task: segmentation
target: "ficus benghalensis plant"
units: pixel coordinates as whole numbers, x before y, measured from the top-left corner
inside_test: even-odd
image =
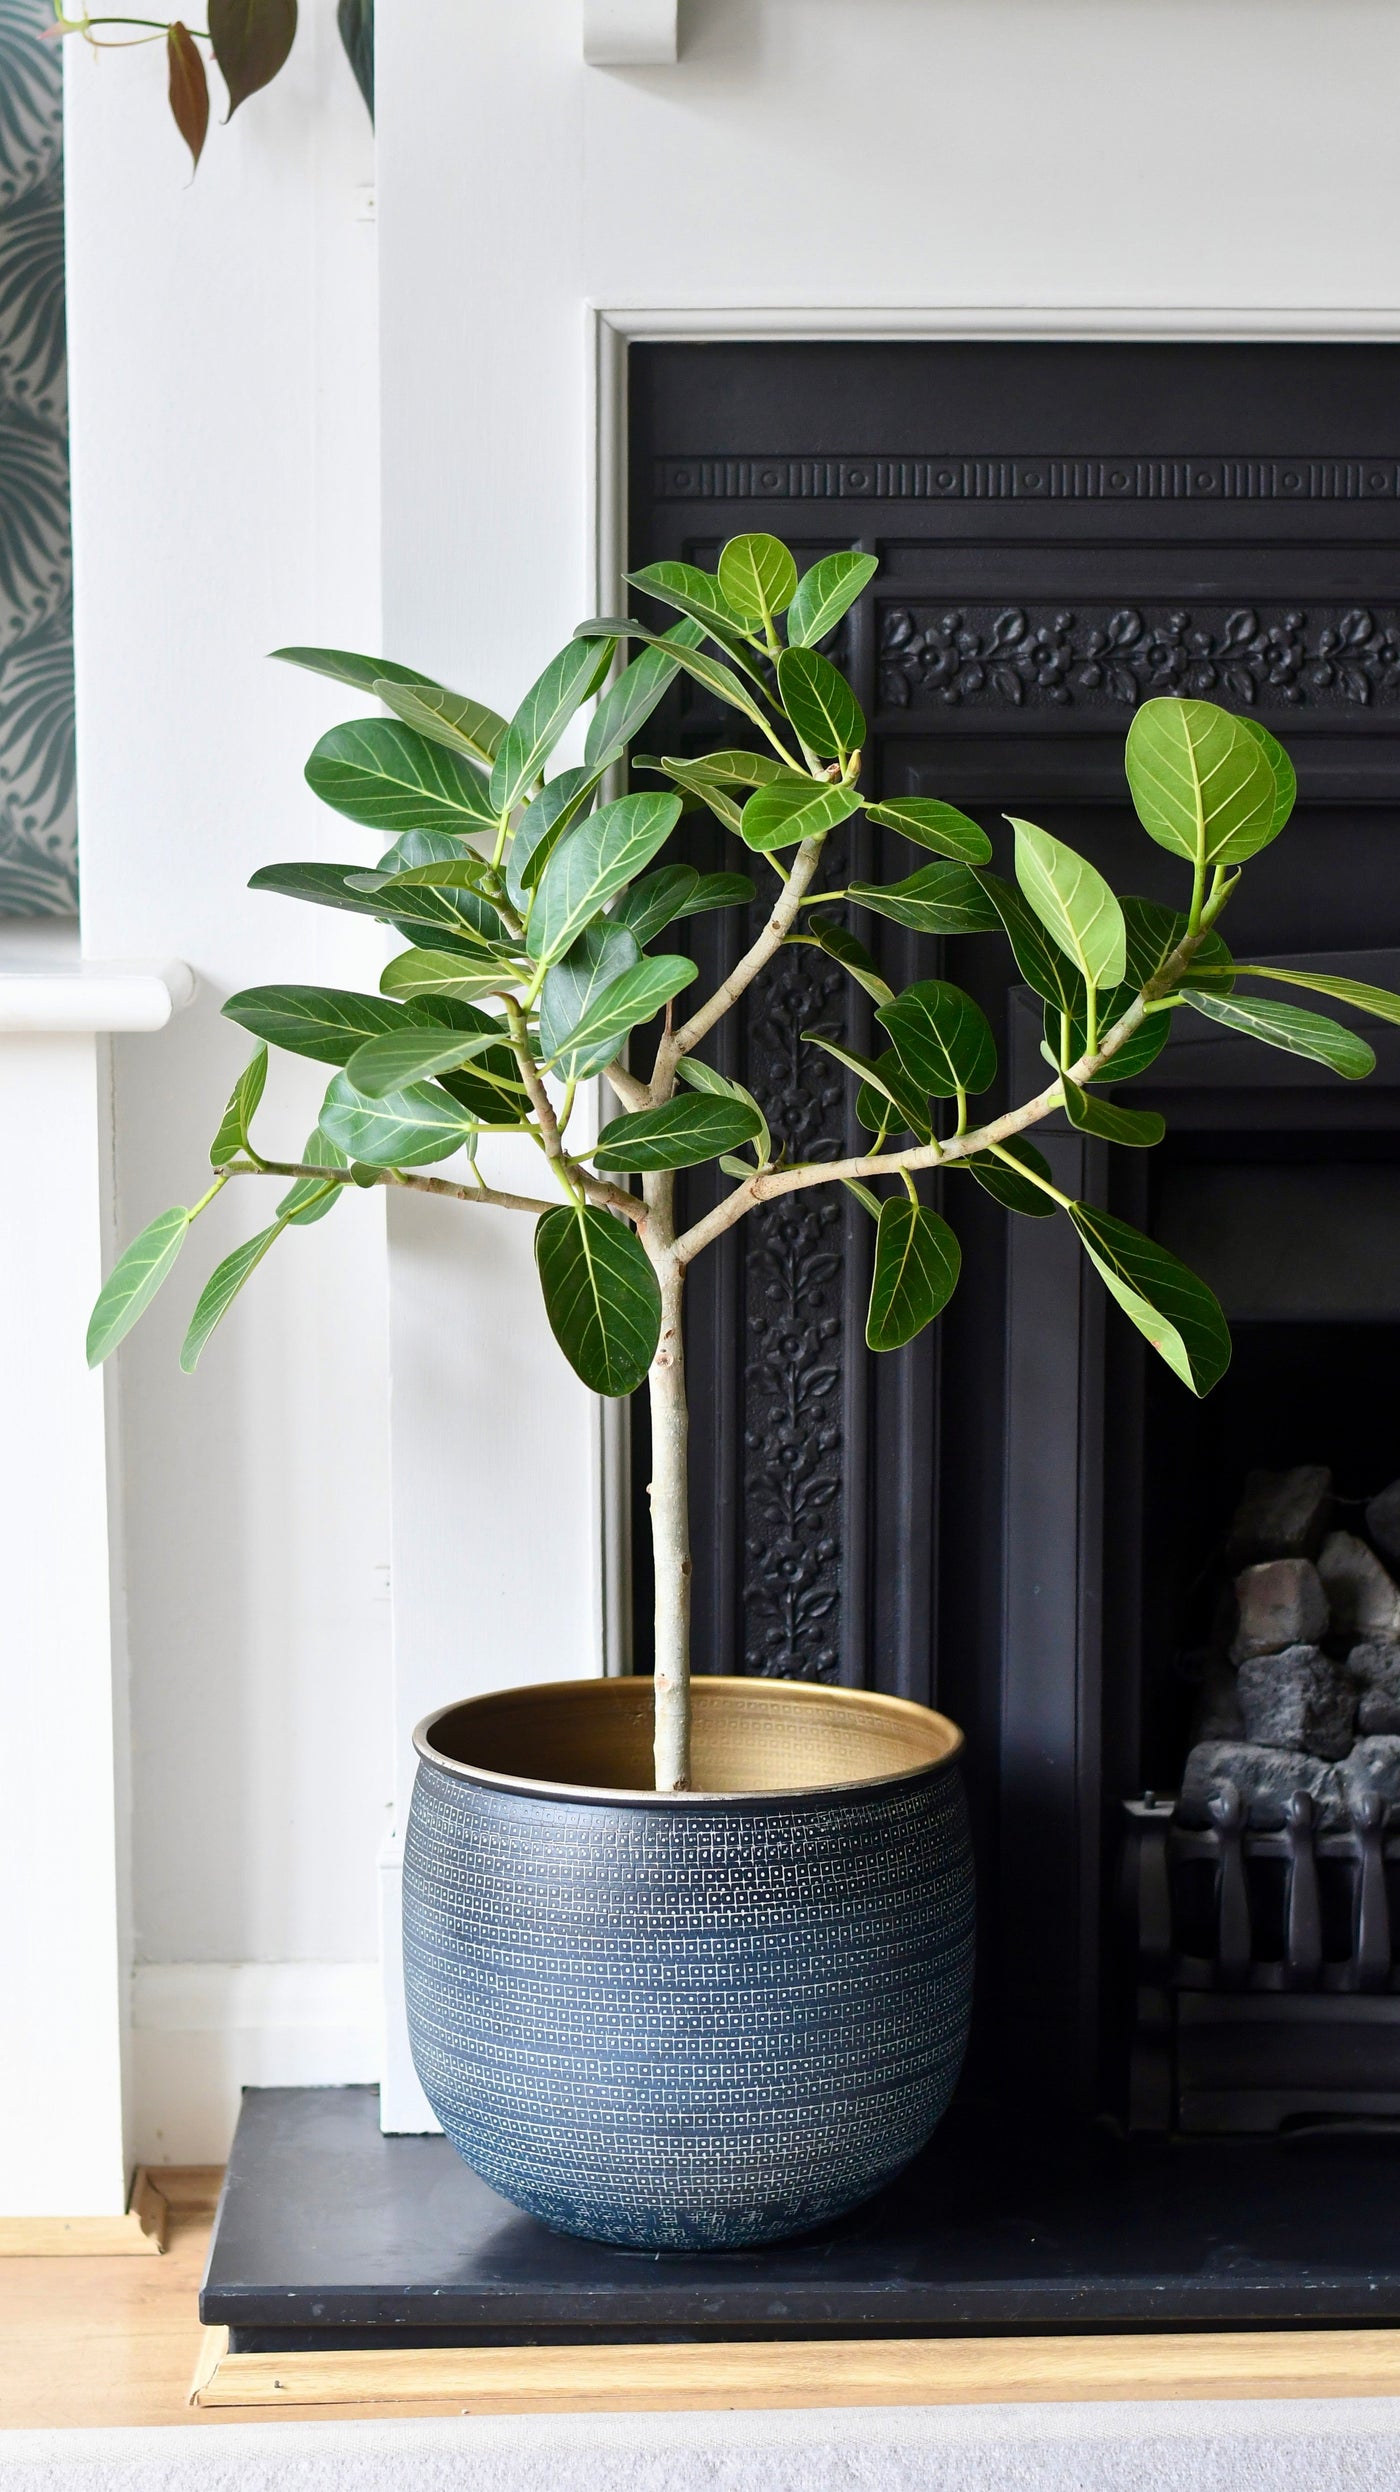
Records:
[[[219,1264],[197,1301],[181,1358],[190,1370],[237,1293],[284,1232],[319,1221],[351,1186],[398,1185],[530,1216],[545,1310],[562,1351],[591,1390],[622,1397],[650,1382],[657,1789],[688,1787],[690,1575],[682,1299],[689,1266],[734,1224],[795,1189],[844,1184],[876,1224],[866,1341],[879,1352],[908,1343],[950,1300],[961,1262],[955,1226],[919,1192],[936,1170],[946,1210],[955,1211],[954,1180],[978,1185],[1016,1216],[1066,1219],[1118,1304],[1188,1389],[1204,1395],[1230,1360],[1228,1327],[1210,1289],[1154,1239],[1058,1188],[1028,1132],[1058,1110],[1084,1133],[1128,1149],[1157,1143],[1163,1120],[1109,1095],[1152,1064],[1182,1010],[1358,1078],[1376,1061],[1364,1039],[1332,1018],[1252,993],[1262,979],[1315,990],[1363,1013],[1400,1023],[1400,997],[1342,978],[1235,963],[1217,927],[1245,863],[1279,835],[1294,803],[1295,774],[1280,744],[1256,722],[1194,699],[1152,699],[1136,712],[1126,742],[1127,785],[1144,831],[1183,864],[1182,909],[1115,894],[1092,863],[1029,821],[1014,820],[1015,881],[993,874],[986,831],[951,803],[867,795],[860,780],[866,724],[848,681],[821,648],[876,572],[873,556],[837,551],[804,573],[771,535],[745,535],[725,545],[715,574],[667,560],[631,577],[682,618],[666,632],[627,618],[585,622],[508,719],[408,668],[343,652],[289,648],[278,655],[371,693],[391,714],[332,728],[306,765],[312,789],[351,821],[392,838],[377,863],[270,865],[253,886],[377,918],[406,940],[371,995],[297,984],[251,988],[223,1008],[259,1041],[214,1135],[212,1185],[195,1205],[163,1211],[120,1257],[91,1317],[89,1359],[112,1351],[172,1271],[194,1217],[235,1177],[291,1179],[271,1222]],[[808,1033],[849,1071],[869,1146],[854,1156],[790,1159],[781,1145],[782,1099],[761,1103],[701,1052],[722,1017],[789,941],[816,944],[868,992],[885,1044],[871,1056]],[[1036,1094],[979,1124],[971,1107],[997,1075],[993,1030],[972,996],[938,977],[893,992],[842,913],[853,908],[932,935],[985,932],[1008,939],[1020,976],[1044,1001],[1048,1078]],[[736,715],[735,742],[698,757],[631,760],[667,789],[608,795],[633,739],[680,670]],[[299,1158],[270,1157],[252,1135],[272,1045],[335,1066],[315,1130]],[[750,901],[753,871],[767,879],[770,912],[714,991],[695,1001],[696,966],[675,943],[685,919]],[[894,882],[818,889],[831,832],[862,810],[928,859]],[[666,853],[686,803],[705,806],[732,836],[739,870],[708,875]],[[528,1136],[549,1192],[507,1192],[480,1174],[481,1135]],[[675,1171],[712,1161],[731,1182],[712,1210],[677,1231]],[[547,775],[565,730],[597,695],[579,759]],[[618,1103],[595,1134],[579,1096],[600,1074]],[[661,1015],[648,1067],[634,1062],[628,1040]],[[460,1178],[422,1173],[462,1153]]]

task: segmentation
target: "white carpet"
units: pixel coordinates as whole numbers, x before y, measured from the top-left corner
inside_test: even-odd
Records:
[[[0,2492],[1400,2492],[1400,2398],[1371,2400],[1137,2404],[654,2416],[204,2426],[122,2431],[16,2432],[0,2437]]]

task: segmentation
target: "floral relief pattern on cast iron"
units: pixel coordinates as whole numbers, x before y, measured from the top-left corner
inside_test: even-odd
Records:
[[[1393,705],[1400,697],[1400,611],[1352,607],[1259,609],[1196,606],[1033,610],[1022,606],[886,607],[880,623],[880,698],[888,709],[983,701],[1005,704],[1132,708],[1151,697],[1176,694],[1247,706],[1276,703],[1292,706]]]
[[[746,1353],[744,1379],[744,1670],[753,1675],[832,1681],[838,1675],[842,1581],[840,1511],[843,1463],[841,1416],[845,1359],[841,1201],[822,1192],[786,1196],[745,1230]],[[792,947],[775,961],[748,1029],[747,1080],[772,1112],[775,1135],[793,1159],[830,1154],[833,1113],[840,1120],[844,1078],[829,1056],[801,1042],[804,1029],[843,1037],[844,974],[811,949]]]

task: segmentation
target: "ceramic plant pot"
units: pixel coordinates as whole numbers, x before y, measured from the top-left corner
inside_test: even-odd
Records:
[[[427,1718],[416,1734],[419,1767],[405,1850],[404,1927],[408,2016],[415,2062],[430,2103],[458,2152],[500,2193],[558,2230],[636,2247],[729,2247],[775,2240],[819,2225],[880,2189],[925,2142],[947,2106],[966,2043],[973,1963],[973,1880],[955,1725],[900,1699],[791,1682],[705,1678],[695,1683],[694,1792],[661,1796],[650,1789],[651,1682],[618,1678],[523,1688],[463,1702]]]

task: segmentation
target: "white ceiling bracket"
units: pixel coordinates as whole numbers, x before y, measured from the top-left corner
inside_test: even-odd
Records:
[[[583,50],[586,64],[602,67],[658,66],[675,64],[678,58],[678,0],[583,0]]]

